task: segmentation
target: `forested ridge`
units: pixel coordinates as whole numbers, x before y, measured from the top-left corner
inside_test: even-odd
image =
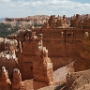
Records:
[[[4,37],[4,38],[11,34],[15,33],[18,29],[19,27],[17,25],[12,27],[10,24],[5,24],[1,23],[0,26],[0,37]]]

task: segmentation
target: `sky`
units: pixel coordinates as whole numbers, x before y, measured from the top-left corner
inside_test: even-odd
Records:
[[[4,17],[12,18],[17,17],[15,18],[24,17],[36,15],[60,15],[60,16],[65,15],[69,17],[69,16],[73,16],[75,14],[90,14],[90,0],[0,0],[0,18],[6,18]]]

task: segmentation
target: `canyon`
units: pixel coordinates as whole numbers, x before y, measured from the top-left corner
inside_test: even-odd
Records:
[[[55,15],[49,16],[47,20],[45,17],[45,23],[43,20],[43,26],[40,28],[35,27],[30,29],[23,28],[23,27],[19,29],[15,34],[10,35],[6,38],[1,38],[0,43],[0,90],[90,90],[89,86],[90,82],[89,75],[90,69],[89,71],[90,65],[90,61],[85,58],[81,56],[80,49],[80,48],[83,44],[83,40],[87,40],[89,38],[90,30],[90,19],[87,13],[83,19],[81,18],[79,14],[75,14],[69,21],[65,15],[61,16],[58,15],[57,18]],[[14,22],[18,21],[23,22],[29,22],[29,19],[20,19],[22,18],[16,19],[10,19],[6,18],[5,21],[10,22]],[[84,89],[81,88],[86,88]]]

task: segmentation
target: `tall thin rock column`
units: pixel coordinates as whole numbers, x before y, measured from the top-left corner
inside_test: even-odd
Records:
[[[8,73],[5,67],[4,66],[1,68],[0,75],[0,90],[11,90],[11,82],[9,78]]]
[[[33,73],[35,80],[39,82],[43,82],[47,84],[45,85],[49,85],[53,84],[53,63],[52,63],[50,58],[48,56],[48,49],[47,51],[46,47],[43,46],[42,38],[39,43],[39,45],[36,51],[36,56],[37,54],[38,60],[37,61],[33,63]]]
[[[20,72],[19,69],[16,68],[15,70],[14,68],[13,77],[12,90],[23,90],[21,89],[25,90],[24,87],[24,85],[22,81],[22,77]]]

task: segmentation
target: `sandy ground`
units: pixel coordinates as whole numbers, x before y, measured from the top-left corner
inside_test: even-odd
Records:
[[[57,83],[61,83],[66,81],[66,76],[69,72],[73,72],[74,70],[73,66],[73,62],[69,64],[58,69],[54,71],[54,82]]]

